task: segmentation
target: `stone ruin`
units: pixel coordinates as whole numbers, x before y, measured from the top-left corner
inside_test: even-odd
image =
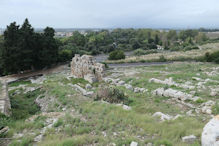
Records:
[[[89,82],[92,83],[102,80],[104,75],[105,65],[100,63],[96,63],[96,62],[93,58],[93,56],[88,55],[84,55],[80,57],[80,55],[76,54],[74,58],[72,59],[71,66],[71,71],[72,75],[73,75],[78,78],[83,78]]]
[[[0,82],[1,85],[0,90],[0,113],[4,114],[5,115],[10,116],[11,112],[10,113],[11,107],[10,100],[8,94],[8,86],[7,82]]]

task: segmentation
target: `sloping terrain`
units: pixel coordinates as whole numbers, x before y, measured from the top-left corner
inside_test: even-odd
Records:
[[[157,146],[164,145],[171,146],[180,145],[200,145],[200,138],[204,126],[212,116],[219,113],[218,103],[219,95],[219,66],[215,64],[205,63],[174,63],[172,64],[135,67],[111,68],[106,71],[106,76],[102,82],[96,83],[90,85],[83,79],[74,79],[70,73],[70,67],[64,66],[60,72],[53,72],[37,78],[30,78],[23,81],[15,82],[9,85],[9,96],[11,101],[12,115],[10,118],[2,116],[0,124],[10,127],[8,133],[0,136],[6,138],[11,138],[10,145],[16,146],[21,145],[57,146],[62,145],[68,146],[75,145],[129,145],[134,141],[141,145],[153,145]],[[108,87],[116,88],[112,97],[114,102],[110,99],[98,97],[103,94],[95,95],[101,91]],[[196,137],[191,141],[185,140],[185,136],[191,135]],[[114,99],[114,95],[121,100],[126,99],[126,101],[121,103]]]

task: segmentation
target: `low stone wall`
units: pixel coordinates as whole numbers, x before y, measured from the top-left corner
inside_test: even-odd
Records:
[[[11,112],[10,111],[11,107],[10,100],[8,94],[8,86],[7,82],[2,81],[1,83],[0,92],[0,113],[4,114],[5,115],[10,116]]]
[[[80,57],[80,55],[76,54],[74,58],[72,59],[71,66],[71,71],[72,75],[73,75],[78,78],[83,78],[91,83],[102,80],[103,78],[105,66],[104,65],[100,63],[96,63],[95,59],[92,57],[94,56],[84,55]]]

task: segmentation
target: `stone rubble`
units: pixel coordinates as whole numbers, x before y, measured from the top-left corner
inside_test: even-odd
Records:
[[[147,89],[138,87],[133,87],[132,85],[125,83],[126,82],[119,79],[120,78],[115,79],[109,78],[105,78],[103,80],[107,83],[109,83],[113,84],[117,86],[123,86],[127,89],[133,91],[135,93],[144,93],[148,91]]]
[[[131,110],[131,107],[123,104],[115,104],[118,106],[123,106],[121,107],[125,110]]]
[[[35,79],[33,78],[30,78],[31,83],[39,84],[43,84],[43,83],[46,79],[46,77],[45,76],[41,76]]]
[[[1,129],[0,130],[0,135],[4,135],[8,133],[9,129],[9,127],[7,126]]]
[[[86,84],[85,88],[87,89],[87,90],[92,88],[93,87],[89,84]]]
[[[205,72],[205,74],[207,74],[209,76],[215,76],[219,75],[219,67],[215,67],[211,69],[214,71],[209,72]]]
[[[190,144],[194,143],[194,141],[198,138],[196,136],[192,135],[188,136],[186,136],[182,137],[182,141],[187,143]]]
[[[52,103],[57,103],[57,99],[55,97],[49,96],[41,97],[43,96],[39,96],[35,99],[35,103],[39,106],[41,111],[43,112],[47,112],[49,109],[49,105]]]
[[[215,102],[211,100],[210,100],[206,102],[201,104],[199,108],[198,110],[197,108],[198,114],[201,110],[202,113],[207,114],[212,114],[212,106],[216,105],[215,104]]]
[[[138,143],[134,141],[132,141],[130,145],[131,146],[138,146]]]
[[[219,115],[216,116],[212,119],[204,126],[202,134],[201,139],[202,146],[218,146],[219,144],[219,140],[218,142],[219,136]]]
[[[157,112],[155,113],[151,116],[156,117],[160,117],[161,122],[162,121],[166,121],[167,119],[167,121],[171,120],[175,120],[180,117],[182,117],[182,115],[179,115],[179,114],[174,117],[167,114],[165,114],[161,112]]]
[[[187,84],[179,84],[173,81],[173,80],[170,76],[170,78],[163,80],[165,81],[154,78],[152,78],[148,81],[151,83],[154,82],[154,83],[158,83],[170,86],[174,86],[179,87],[186,89],[194,89],[195,87],[196,86],[192,86]]]
[[[85,96],[91,97],[94,93],[93,91],[87,91],[78,85],[77,84],[73,85],[70,84],[72,87],[77,88],[75,89],[79,91]]]
[[[155,95],[167,97],[175,98],[182,101],[189,100],[187,99],[194,101],[196,101],[201,98],[197,97],[193,97],[193,95],[185,93],[181,91],[176,90],[169,88],[165,90],[164,88],[159,88],[153,91],[152,92],[153,95]]]
[[[97,64],[93,57],[94,56],[84,55],[80,57],[80,55],[76,54],[74,58],[72,59],[71,66],[71,71],[72,75],[73,75],[78,78],[83,78],[91,83],[93,83],[97,81],[99,81],[103,79],[105,67],[104,64],[98,63]]]
[[[52,128],[52,127],[58,120],[58,118],[50,118],[46,119],[46,125],[48,126],[46,126],[41,130],[39,135],[34,138],[34,142],[41,142],[45,133],[48,129]]]

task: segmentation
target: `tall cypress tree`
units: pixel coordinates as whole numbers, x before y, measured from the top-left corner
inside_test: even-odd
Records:
[[[16,22],[14,22],[9,25],[4,33],[4,40],[3,47],[1,51],[2,67],[4,70],[5,74],[12,73],[19,71],[21,66],[20,65],[22,60],[21,55],[21,48],[19,47],[20,35],[19,25],[16,25]]]
[[[43,47],[41,51],[39,57],[40,55],[40,59],[42,66],[50,66],[52,64],[56,63],[58,58],[58,46],[55,39],[54,40],[55,30],[52,28],[48,27],[44,29],[43,40]]]
[[[30,24],[27,18],[24,22],[20,29],[20,38],[19,47],[21,48],[21,52],[22,60],[21,65],[20,65],[22,70],[24,70],[31,69],[33,66],[33,60],[34,62],[33,58],[35,54],[33,54],[34,50],[34,30]]]

